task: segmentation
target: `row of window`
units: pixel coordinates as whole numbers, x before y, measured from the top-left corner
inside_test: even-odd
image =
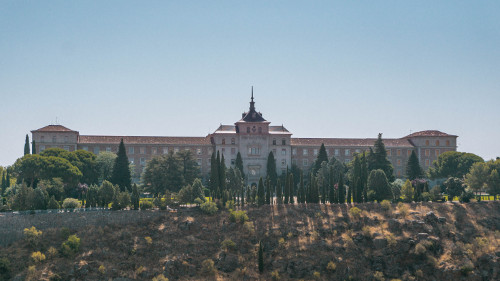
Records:
[[[63,141],[64,143],[68,143],[69,142],[69,138],[68,136],[64,136]],[[40,136],[40,143],[45,143],[45,136],[41,135],[43,136]],[[56,136],[52,136],[52,143],[57,143],[57,138]]]
[[[39,148],[39,152],[41,152],[45,150],[46,148],[46,146],[44,145],[40,145]],[[70,151],[70,146],[63,146],[63,149],[67,151]],[[54,146],[52,148],[56,148],[59,146]],[[51,146],[47,147],[47,148],[51,148],[50,147]]]
[[[151,146],[150,151],[152,155],[163,154],[167,154],[169,153],[169,149],[173,149],[172,148],[166,147],[152,147]],[[135,148],[137,147],[130,146],[132,147],[128,147],[127,153],[128,155],[135,154],[138,152],[137,154],[147,154],[146,149],[146,147],[138,147],[138,149]],[[102,151],[113,152],[111,151],[116,151],[116,147],[106,146]],[[97,146],[92,148],[94,149],[93,150],[94,154],[99,154],[100,150],[101,152],[101,147]],[[198,155],[202,155],[203,153],[203,149],[201,148],[196,148],[195,152],[197,156]],[[174,147],[172,152],[176,153],[180,151],[180,148],[176,147]],[[206,150],[207,154],[212,154],[212,148],[209,148]],[[90,151],[88,146],[83,146],[82,149],[86,151]],[[192,150],[189,148],[185,148],[185,150]]]
[[[435,141],[435,146],[440,146],[440,141],[438,140]],[[425,145],[428,146],[430,145],[430,141],[429,140],[425,140]],[[446,140],[446,142],[445,140],[446,146],[450,146],[450,140]]]
[[[235,138],[231,138],[231,145],[235,145],[236,144],[235,142]],[[224,137],[221,142],[222,145],[225,145],[226,144],[226,140]],[[281,143],[282,145],[286,145],[286,139],[282,139]],[[272,143],[273,145],[277,145],[277,140],[275,139],[273,139]]]
[[[331,155],[332,153],[336,156],[340,156],[340,149],[327,149],[327,155]],[[351,149],[344,149],[344,155],[346,156],[350,156],[351,154]],[[309,150],[311,149],[305,149],[302,149],[302,155],[305,156],[309,155]],[[312,149],[313,155],[316,156],[318,155],[319,151],[319,149]],[[297,148],[293,148],[292,151],[292,155],[297,155]],[[355,149],[354,152],[356,153],[360,153],[363,151],[360,149]]]

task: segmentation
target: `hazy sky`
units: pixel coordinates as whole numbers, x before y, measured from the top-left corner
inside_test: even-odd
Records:
[[[220,123],[233,125],[247,108],[252,84],[257,108],[274,125],[284,125],[297,137],[376,137],[380,131],[385,138],[401,137],[419,130],[435,129],[458,136],[458,150],[475,153],[486,159],[500,156],[500,1],[245,1],[17,1],[1,0],[0,5],[0,165],[10,165],[23,154],[25,133],[56,122],[84,134],[184,136],[203,136],[215,130]]]

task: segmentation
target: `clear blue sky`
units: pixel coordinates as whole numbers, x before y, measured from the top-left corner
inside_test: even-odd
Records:
[[[500,1],[156,1],[18,1],[2,0],[0,4],[0,165],[11,165],[23,152],[25,133],[55,122],[86,134],[185,136],[203,136],[216,129],[219,124],[233,124],[248,107],[250,87],[254,86],[256,106],[273,125],[284,125],[297,137],[376,137],[380,131],[385,138],[400,137],[419,130],[435,129],[458,135],[458,150],[475,153],[488,160],[500,155]]]

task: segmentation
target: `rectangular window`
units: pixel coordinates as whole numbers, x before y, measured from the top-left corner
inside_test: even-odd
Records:
[[[94,154],[97,154],[95,155],[99,154],[100,150],[99,147],[94,147]]]
[[[129,157],[129,162],[132,164],[134,164],[134,160],[135,160],[133,157]]]
[[[425,165],[428,166],[430,165],[430,160],[428,159],[425,160]]]
[[[164,147],[163,150],[163,154],[168,154],[168,147]]]
[[[401,178],[402,172],[401,170],[397,170],[397,175],[399,178],[400,176]]]
[[[292,159],[292,163],[293,165],[297,165],[297,159]]]
[[[387,152],[387,156],[391,156],[392,155],[392,151],[389,149],[387,149],[386,152]]]
[[[410,154],[411,156],[412,150],[407,150],[407,155],[409,158]]]
[[[397,165],[400,166],[401,166],[401,162],[402,164],[401,159],[397,159]]]
[[[247,154],[252,155],[259,155],[260,153],[260,149],[257,147],[249,147],[249,151],[248,149],[249,153]]]
[[[286,149],[282,149],[281,151],[281,155],[284,155],[282,156],[286,155]]]
[[[146,154],[146,148],[144,147],[140,147],[139,151],[140,149],[140,154]]]
[[[197,164],[201,169],[202,164],[202,160],[203,159],[199,158],[197,160]]]
[[[281,169],[281,175],[285,175],[286,173],[286,169]]]
[[[401,149],[397,149],[397,156],[401,156]]]
[[[129,153],[127,154],[134,154],[134,147],[129,147]]]
[[[157,153],[157,148],[153,147],[152,149],[151,147],[151,154],[156,155]]]
[[[303,156],[307,156],[308,154],[308,149],[303,149]]]
[[[111,147],[106,147],[106,152],[111,152]]]
[[[282,139],[282,145],[286,145],[286,139]]]
[[[335,156],[339,156],[340,154],[340,150],[338,149],[336,149],[334,150]]]
[[[65,143],[69,142],[69,140],[68,136],[66,136],[65,135],[64,140]]]
[[[435,156],[438,157],[440,153],[440,151],[441,150],[437,149],[435,151]]]
[[[41,152],[45,150],[45,146],[43,145],[42,144],[39,148],[40,152]]]
[[[282,158],[281,163],[282,166],[286,166],[286,161],[287,160],[283,159]]]
[[[303,159],[303,166],[308,166],[309,164],[308,163],[308,159]]]
[[[197,148],[197,155],[201,155],[202,153],[202,149],[201,148]]]
[[[86,146],[85,145],[82,149],[85,151],[88,151],[88,147]]]
[[[273,139],[272,144],[275,145],[276,145],[276,139]]]
[[[220,149],[223,151],[221,151],[223,155],[225,152],[225,148]]]
[[[450,146],[450,141],[448,140],[446,140],[446,146]]]
[[[208,158],[207,161],[207,165],[210,166],[211,166],[211,158]]]
[[[211,148],[212,147],[208,148],[208,153],[210,156],[213,152],[213,149]]]
[[[318,149],[314,149],[313,151],[313,155],[316,156],[318,155]]]
[[[235,143],[235,138],[232,138],[231,140],[231,144],[234,145]]]
[[[355,149],[356,154],[357,153],[360,153],[362,151],[359,149]]]
[[[231,148],[231,154],[234,154],[232,155],[236,154],[236,149],[235,148]]]
[[[277,156],[276,151],[276,149],[273,149],[272,151],[274,156],[276,157]]]
[[[235,159],[231,159],[231,165],[235,165]]]
[[[297,150],[298,149],[294,148],[292,150],[292,155],[297,155]]]
[[[146,161],[145,158],[140,158],[140,165],[143,166],[144,166]]]
[[[430,149],[426,149],[425,152],[425,156],[430,156]]]
[[[349,156],[350,154],[350,149],[345,149],[345,156]]]

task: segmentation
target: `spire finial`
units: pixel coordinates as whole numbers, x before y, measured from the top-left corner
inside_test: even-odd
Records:
[[[254,98],[253,95],[253,87],[252,85],[251,92],[251,97],[252,103]]]
[[[250,111],[255,111],[255,108],[254,103],[255,105],[253,94],[253,87],[252,85],[251,92],[251,98],[250,107]]]

